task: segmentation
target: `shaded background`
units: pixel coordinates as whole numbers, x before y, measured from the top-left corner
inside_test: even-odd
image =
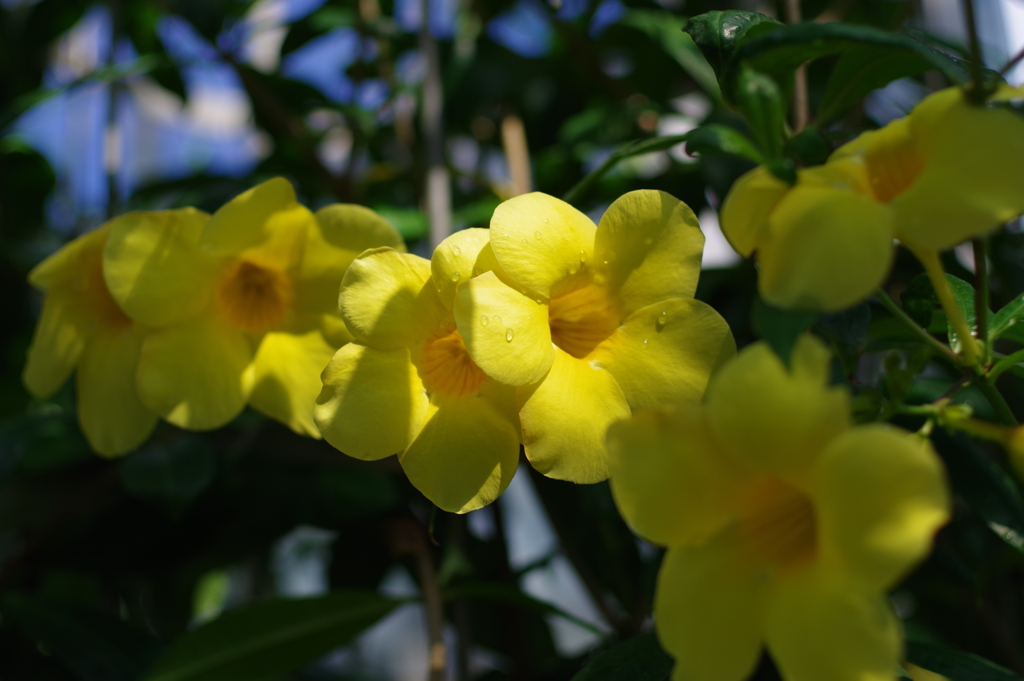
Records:
[[[138,679],[166,643],[228,608],[273,596],[313,595],[340,588],[378,589],[395,596],[416,595],[420,576],[394,536],[410,523],[421,530],[432,521],[429,503],[410,487],[393,459],[370,464],[348,459],[322,442],[302,438],[250,411],[213,434],[187,434],[163,424],[144,447],[119,462],[93,457],[77,428],[72,384],[50,401],[31,401],[19,379],[41,298],[24,283],[27,271],[61,244],[122,212],[194,205],[210,212],[238,193],[272,176],[285,175],[310,209],[339,201],[370,205],[400,229],[412,251],[429,258],[432,247],[426,180],[432,166],[448,177],[451,229],[485,225],[498,202],[532,188],[560,196],[624,144],[635,139],[683,133],[708,120],[743,129],[742,119],[722,105],[713,73],[681,28],[687,16],[731,6],[780,16],[774,2],[721,3],[684,0],[487,0],[118,0],[93,5],[83,0],[1,0],[0,5],[0,634],[0,680]],[[433,522],[439,546],[428,549],[442,586],[474,586],[478,595],[456,600],[445,610],[450,678],[568,679],[608,642],[650,629],[650,602],[661,551],[632,537],[613,507],[607,485],[573,486],[540,478],[524,465],[499,503],[463,517],[440,513]],[[1022,556],[1001,544],[966,506],[940,537],[940,550],[892,596],[908,631],[963,647],[1024,673]],[[754,338],[749,321],[756,272],[730,249],[717,226],[716,208],[731,184],[750,165],[724,157],[692,158],[680,147],[627,160],[580,199],[579,207],[597,220],[614,198],[634,188],[663,188],[697,211],[708,240],[699,295],[726,316],[741,346]],[[294,679],[424,679],[428,656],[421,607],[411,603]],[[803,17],[910,31],[954,53],[963,53],[962,9],[950,0],[815,0],[802,3]],[[977,0],[986,61],[997,68],[1024,45],[1024,4],[1019,0]],[[874,91],[841,124],[847,132],[870,128],[902,115],[931,89],[943,86],[928,74]],[[996,306],[1024,288],[1024,243],[1018,229],[997,236],[992,250]],[[876,379],[886,351],[868,335],[849,354],[861,362],[854,383]],[[956,378],[933,366],[908,388],[925,401],[942,394]],[[434,129],[423,121],[423,83],[431,77],[442,86],[443,124]],[[900,258],[890,286],[896,293],[918,271],[910,258]],[[822,59],[809,69],[812,103],[832,63]],[[941,438],[944,456],[983,452],[966,441]],[[966,278],[971,253],[957,250],[946,265]],[[759,678],[777,678],[767,662]],[[1024,65],[1009,80],[1024,80]]]

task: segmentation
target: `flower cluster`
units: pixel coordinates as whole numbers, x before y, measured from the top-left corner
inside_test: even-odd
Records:
[[[598,225],[567,203],[538,192],[505,201],[495,211],[489,230],[464,230],[439,244],[430,261],[388,249],[372,249],[355,260],[344,277],[340,295],[341,316],[356,341],[338,350],[325,371],[314,417],[326,440],[345,453],[363,459],[377,459],[396,454],[411,482],[441,509],[463,513],[490,503],[506,488],[516,470],[520,443],[533,467],[550,477],[584,484],[605,480],[609,473],[604,435],[609,425],[640,409],[662,404],[700,401],[712,371],[736,351],[727,323],[710,307],[694,299],[704,239],[692,210],[664,192],[636,190],[611,204]]]
[[[736,250],[746,256],[756,251],[761,269],[759,287],[764,299],[779,307],[831,312],[851,306],[871,294],[885,279],[892,261],[894,238],[908,246],[929,269],[937,264],[937,252],[990,231],[1024,212],[1024,119],[1004,106],[1008,100],[1024,96],[1024,90],[1003,86],[984,107],[972,104],[961,88],[948,88],[923,99],[909,115],[875,131],[865,132],[833,153],[825,165],[801,170],[792,188],[760,166],[737,180],[723,205],[721,220],[724,233]]]
[[[31,271],[30,283],[46,292],[42,315],[29,352],[23,379],[32,394],[43,399],[55,393],[77,367],[78,415],[91,447],[104,456],[122,455],[144,442],[160,417],[182,428],[205,430],[225,425],[248,404],[300,433],[320,437],[312,419],[312,406],[320,387],[317,376],[337,348],[352,339],[337,314],[337,289],[349,262],[366,248],[381,246],[403,249],[399,235],[385,220],[359,205],[331,205],[314,214],[297,202],[292,185],[278,177],[243,193],[211,215],[192,209],[128,213],[73,241]]]
[[[798,342],[789,371],[764,342],[747,347],[712,379],[704,404],[652,410],[612,426],[609,435],[613,495],[625,519],[644,537],[669,547],[658,577],[655,612],[658,635],[664,647],[676,658],[675,680],[741,681],[752,673],[765,645],[788,681],[892,679],[901,653],[899,626],[883,593],[929,553],[933,534],[950,516],[950,500],[941,463],[926,438],[880,424],[851,427],[848,395],[841,389],[828,387],[829,352],[809,335]]]

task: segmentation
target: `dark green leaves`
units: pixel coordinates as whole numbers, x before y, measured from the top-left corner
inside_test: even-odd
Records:
[[[742,157],[759,164],[764,162],[764,157],[750,139],[734,129],[722,125],[710,124],[696,129],[690,132],[686,145],[687,151],[692,154],[715,154]]]
[[[1021,681],[1021,677],[1006,669],[974,654],[915,641],[908,641],[906,651],[906,659],[910,662],[930,671],[946,676],[952,681]]]
[[[572,681],[664,681],[670,678],[673,661],[661,648],[654,633],[646,633],[614,645],[591,662],[573,677]]]
[[[175,508],[183,506],[209,486],[216,474],[215,453],[206,439],[196,434],[182,433],[170,440],[154,443],[127,457],[120,464],[121,479],[126,489],[133,495],[167,504]]]
[[[723,72],[733,56],[742,40],[780,28],[783,24],[762,14],[735,10],[709,12],[692,18],[684,29],[693,39],[698,48],[721,79]]]
[[[753,329],[758,336],[767,342],[786,365],[788,365],[792,350],[799,336],[805,332],[815,320],[815,314],[787,311],[772,307],[758,297],[754,301],[751,314],[751,321]]]
[[[1012,328],[1022,319],[1024,319],[1024,293],[1014,299],[995,314],[991,322],[989,335],[991,339],[998,338]]]
[[[336,647],[343,645],[391,611],[400,601],[384,598],[375,592],[340,591],[316,598],[270,600],[232,610],[210,623],[186,634],[175,642],[146,677],[146,681],[270,681],[295,671]]]
[[[783,96],[773,79],[751,68],[743,67],[740,73],[736,91],[736,98],[752,131],[754,138],[765,155],[770,161],[781,157],[785,115],[786,108]]]

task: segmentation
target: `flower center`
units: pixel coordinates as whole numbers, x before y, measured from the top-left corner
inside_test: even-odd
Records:
[[[816,522],[813,505],[805,494],[784,482],[774,479],[769,479],[755,484],[747,493],[741,503],[739,529],[743,544],[751,560],[766,566],[784,568],[799,567],[813,558],[817,547]]]
[[[907,189],[923,171],[924,161],[919,152],[915,149],[906,124],[892,127],[891,131],[883,129],[876,134],[882,136],[873,144],[867,146],[864,157],[872,190],[877,200],[886,204]]]
[[[606,287],[591,283],[565,294],[554,297],[549,301],[549,321],[553,343],[564,351],[576,358],[583,358],[590,354],[595,348],[618,328],[619,322],[616,306]]]
[[[222,282],[219,291],[219,301],[229,320],[238,327],[246,331],[257,333],[268,331],[280,323],[291,303],[292,297],[292,289],[290,279],[282,272],[244,260],[239,260],[232,268]]]
[[[432,336],[423,345],[417,367],[421,378],[428,392],[450,397],[461,397],[470,395],[479,391],[485,380],[485,374],[470,357],[462,338],[456,329],[443,336]]]

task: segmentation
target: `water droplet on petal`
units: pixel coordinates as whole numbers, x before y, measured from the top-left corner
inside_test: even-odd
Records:
[[[461,250],[458,246],[454,246],[456,247],[453,247],[453,254],[457,256],[461,254]]]
[[[549,223],[549,219],[546,218],[542,221],[545,223]]]
[[[494,315],[493,317],[493,321],[498,324],[502,323],[501,322],[501,317],[497,315]]]
[[[481,325],[485,326],[488,325],[489,321],[487,316],[482,314],[481,319]]]
[[[457,283],[460,279],[460,274],[459,272],[455,272],[452,277],[452,281]]]
[[[535,238],[539,240],[542,238],[542,235],[540,231],[536,231],[534,234]]]
[[[580,262],[581,264],[585,262],[586,260],[586,253],[583,249],[580,252]]]
[[[505,337],[507,342],[511,342],[513,338],[514,334],[513,329],[511,328],[507,328],[506,330]]]
[[[645,347],[648,346],[649,341],[648,339],[644,339],[643,342],[643,344]]]
[[[522,242],[523,245],[527,245],[528,243],[529,242],[525,239],[523,239]]]
[[[664,326],[667,321],[667,311],[662,311],[657,319],[657,324],[659,328]]]
[[[648,246],[649,246],[653,243],[653,239],[649,237],[645,239],[644,240],[644,244]]]

